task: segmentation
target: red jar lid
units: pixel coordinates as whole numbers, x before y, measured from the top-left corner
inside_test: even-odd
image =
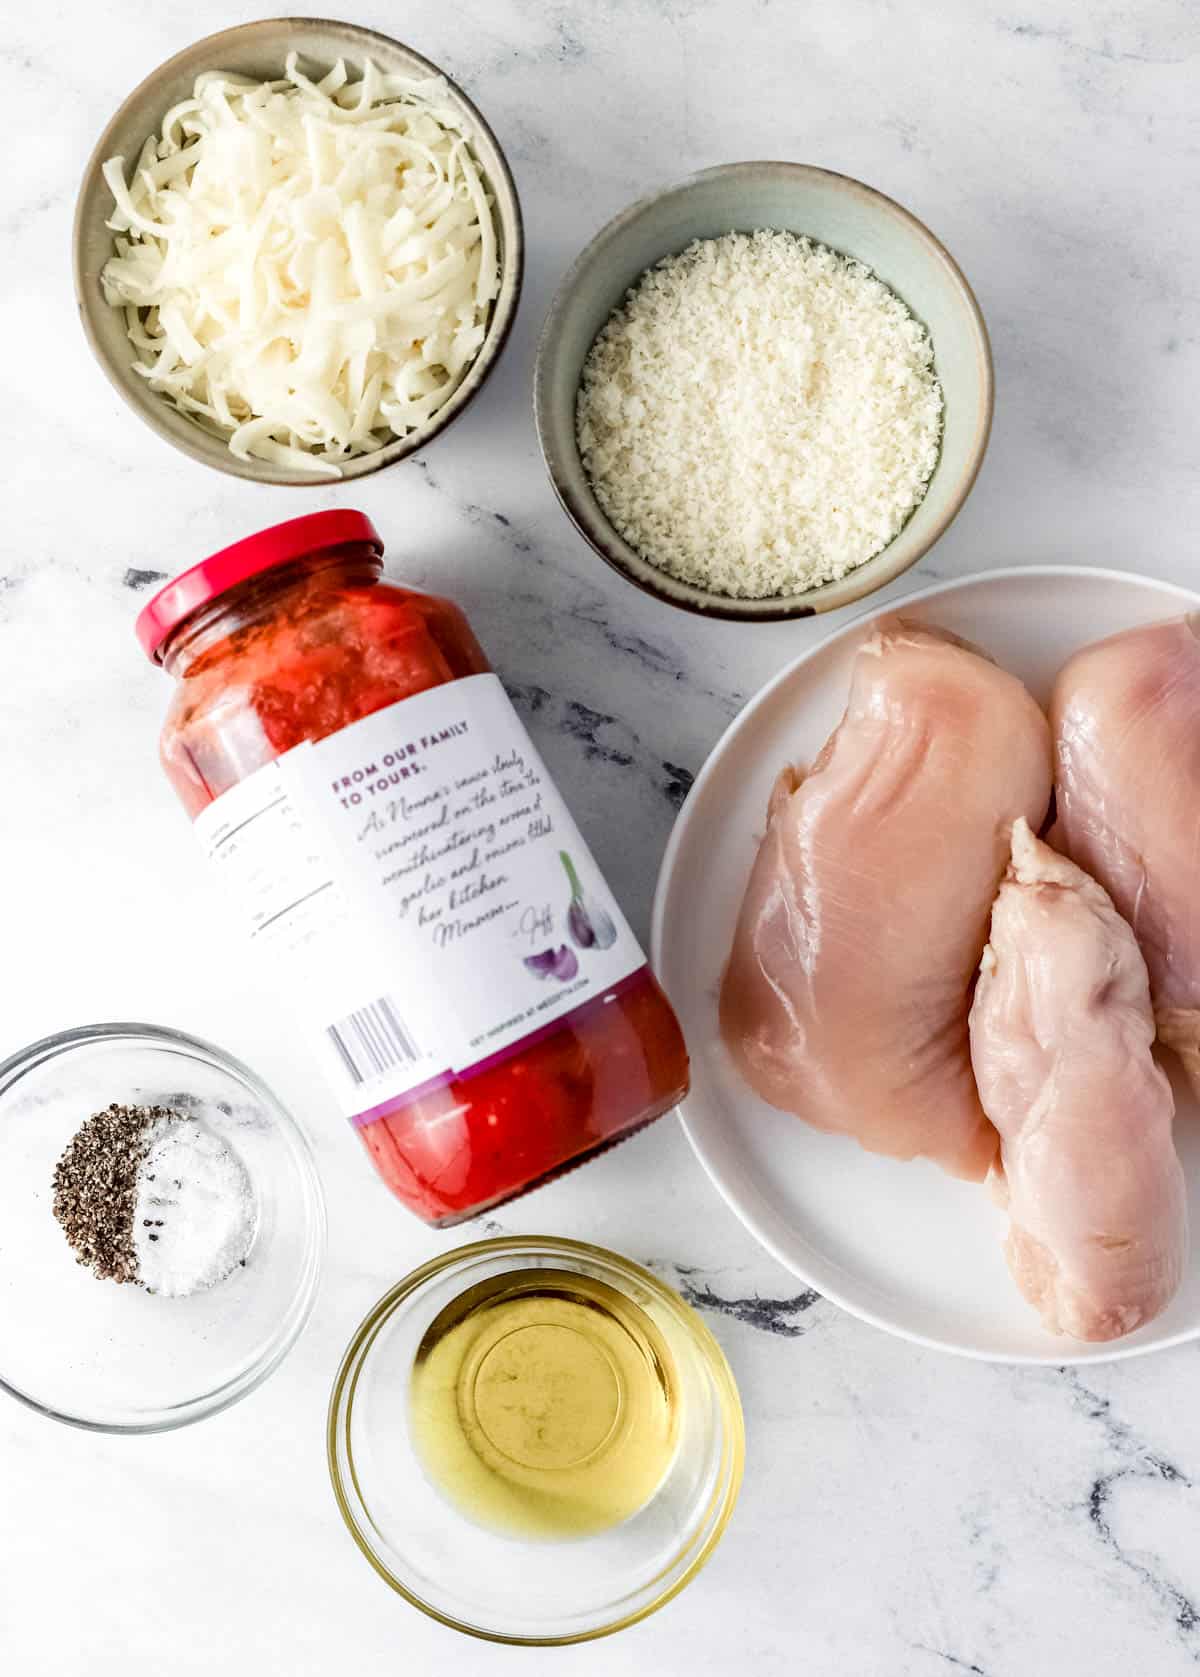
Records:
[[[383,543],[368,515],[347,508],[317,512],[279,523],[221,550],[188,569],[155,594],[136,619],[135,632],[146,654],[157,663],[160,648],[171,631],[192,612],[246,579],[281,564],[350,544],[368,544],[382,557]]]

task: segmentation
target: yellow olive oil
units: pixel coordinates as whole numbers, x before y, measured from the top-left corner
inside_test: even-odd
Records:
[[[659,1328],[637,1304],[603,1281],[564,1270],[535,1268],[482,1281],[462,1294],[433,1321],[418,1348],[409,1396],[414,1444],[426,1473],[446,1497],[477,1523],[510,1535],[541,1539],[583,1537],[616,1526],[635,1514],[655,1494],[671,1464],[677,1443],[679,1388],[671,1354]]]

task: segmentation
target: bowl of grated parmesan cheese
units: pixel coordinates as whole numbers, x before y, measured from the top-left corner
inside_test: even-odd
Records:
[[[782,162],[747,162],[709,169],[634,204],[600,230],[562,282],[543,329],[535,374],[535,416],[544,459],[560,502],[585,539],[622,576],[666,603],[715,617],[772,622],[836,609],[881,588],[911,566],[940,538],[967,499],[986,450],[993,408],[992,362],[986,326],[968,282],[945,248],[908,210],[861,182],[818,168]]]
[[[363,28],[319,19],[287,18],[251,23],[204,38],[159,67],[127,98],[100,138],[84,176],[74,224],[74,270],[80,316],[92,348],[116,390],[158,434],[197,460],[256,482],[320,485],[360,476],[414,453],[460,414],[486,380],[507,340],[519,299],[523,267],[522,219],[515,186],[498,142],[474,104],[432,64],[402,44]]]

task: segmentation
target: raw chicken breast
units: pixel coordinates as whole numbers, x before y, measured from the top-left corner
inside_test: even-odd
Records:
[[[1058,821],[1054,841],[1103,885],[1135,932],[1147,965],[1160,1038],[1179,1052],[1193,1084],[1200,1090],[1200,643],[1195,616],[1124,632],[1085,649],[1069,661],[1056,680],[1051,711],[1056,753]]]
[[[1181,1281],[1187,1244],[1185,1184],[1171,1135],[1174,1105],[1169,1082],[1152,1058],[1154,1027],[1146,968],[1134,937],[1103,889],[1080,868],[1036,839],[1022,821],[1013,834],[1012,864],[997,898],[970,1021],[972,1057],[983,1107],[999,1131],[1011,1226],[1005,1251],[1020,1292],[1040,1311],[1046,1328],[1089,1341],[1109,1340],[1131,1332],[1163,1311]]]
[[[748,885],[721,991],[721,1031],[743,1076],[762,1098],[827,1131],[850,1134],[869,1150],[905,1159],[924,1154],[958,1177],[983,1179],[999,1143],[980,1106],[970,1066],[966,1013],[996,890],[1008,859],[1012,822],[1020,815],[1040,825],[1050,797],[1051,753],[1047,720],[1018,680],[952,637],[895,618],[881,626],[856,654],[847,711],[808,775],[785,769],[772,793],[766,831]]]

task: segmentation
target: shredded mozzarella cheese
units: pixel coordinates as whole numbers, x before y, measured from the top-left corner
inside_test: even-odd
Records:
[[[489,196],[442,77],[408,81],[367,63],[354,83],[341,60],[317,83],[302,75],[293,52],[281,80],[263,83],[226,73],[201,74],[191,96],[166,113],[160,136],[148,139],[127,182],[123,157],[109,159],[102,172],[114,198],[115,253],[101,274],[106,301],[123,310],[139,373],[181,411],[227,439],[231,453],[336,478],[341,461],[373,451],[427,423],[454,393],[484,342],[491,303],[500,290],[497,244]]]
[[[621,535],[649,563],[682,580],[727,596],[761,598],[798,592],[846,574],[888,545],[924,495],[940,449],[943,400],[928,333],[896,295],[864,266],[797,234],[762,230],[700,241],[646,271],[599,333],[585,361],[576,407],[580,454],[598,501]]]

